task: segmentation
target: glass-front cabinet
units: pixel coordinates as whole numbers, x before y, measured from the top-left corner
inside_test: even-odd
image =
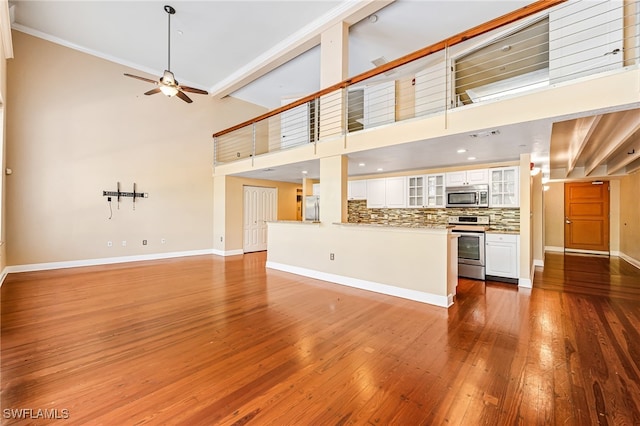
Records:
[[[408,194],[408,207],[425,207],[425,199],[424,195],[425,191],[425,176],[409,176],[407,184]]]
[[[489,169],[490,173],[490,207],[519,207],[519,166],[514,166],[512,167],[505,167]]]
[[[427,175],[426,178],[427,197],[425,207],[432,207],[443,208],[445,205],[445,181],[444,174],[435,174],[431,175]]]

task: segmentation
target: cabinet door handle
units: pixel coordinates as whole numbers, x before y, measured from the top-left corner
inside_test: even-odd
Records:
[[[565,219],[565,223],[567,224],[571,224],[572,222],[567,216]]]

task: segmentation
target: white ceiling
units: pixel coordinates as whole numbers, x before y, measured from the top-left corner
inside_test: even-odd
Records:
[[[296,39],[308,29],[316,27],[359,0],[328,0],[188,1],[181,0],[151,1],[92,1],[21,0],[9,2],[14,19],[13,28],[126,65],[159,77],[167,66],[167,14],[163,8],[166,3],[177,9],[171,20],[171,69],[180,83],[210,91],[239,72],[247,68],[265,53]],[[457,33],[524,6],[531,1],[437,0],[397,0],[376,13],[378,20],[374,23],[367,18],[351,26],[349,40],[349,72],[352,76],[373,68],[371,61],[380,57],[392,60]],[[232,95],[271,108],[281,106],[281,99],[301,96],[320,90],[319,72],[320,49],[311,50]]]
[[[161,1],[92,1],[20,0],[9,2],[13,21],[13,28],[148,73],[150,78],[159,77],[167,66],[167,15],[163,7],[168,3],[177,10],[171,19],[171,69],[182,84],[211,91],[230,81],[241,80],[246,71],[266,62],[265,55],[294,44],[304,35],[328,22],[342,10],[373,0],[197,1],[173,0]],[[392,3],[375,13],[377,20],[366,17],[349,28],[349,77],[374,68],[372,60],[382,57],[390,61],[531,3],[531,1],[497,0],[383,0]],[[378,168],[383,168],[384,172],[497,162],[517,159],[522,152],[529,152],[535,157],[549,157],[552,121],[545,121],[501,128],[498,136],[473,140],[467,135],[454,135],[434,141],[407,144],[349,155],[349,173],[354,176],[378,173]],[[235,97],[272,109],[281,105],[283,99],[299,97],[320,90],[320,48],[311,46],[305,53],[231,93]],[[248,172],[243,175],[277,180],[300,181],[304,169],[310,177],[319,176],[318,160],[267,171]],[[452,148],[468,148],[467,154],[457,154]],[[148,88],[141,82],[140,93]],[[374,4],[383,5],[382,0],[375,0]],[[477,160],[466,160],[473,155]]]

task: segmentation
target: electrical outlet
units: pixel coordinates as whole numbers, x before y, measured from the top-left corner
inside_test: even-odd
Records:
[[[147,245],[147,241],[145,238],[143,241],[142,239],[142,244],[145,245]]]
[[[112,247],[113,244],[112,241],[108,241],[107,243],[107,247]]]
[[[127,243],[126,239],[125,241],[124,239],[121,244],[122,244],[123,247],[126,247]]]
[[[330,253],[330,260],[333,260],[331,261],[335,260],[335,256],[334,253]]]
[[[161,239],[161,244],[165,244],[166,243],[166,239],[164,238]]]

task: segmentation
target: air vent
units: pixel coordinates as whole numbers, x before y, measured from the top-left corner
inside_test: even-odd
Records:
[[[496,129],[497,130],[485,131],[468,135],[473,138],[480,138],[498,135],[500,134],[500,131]]]

